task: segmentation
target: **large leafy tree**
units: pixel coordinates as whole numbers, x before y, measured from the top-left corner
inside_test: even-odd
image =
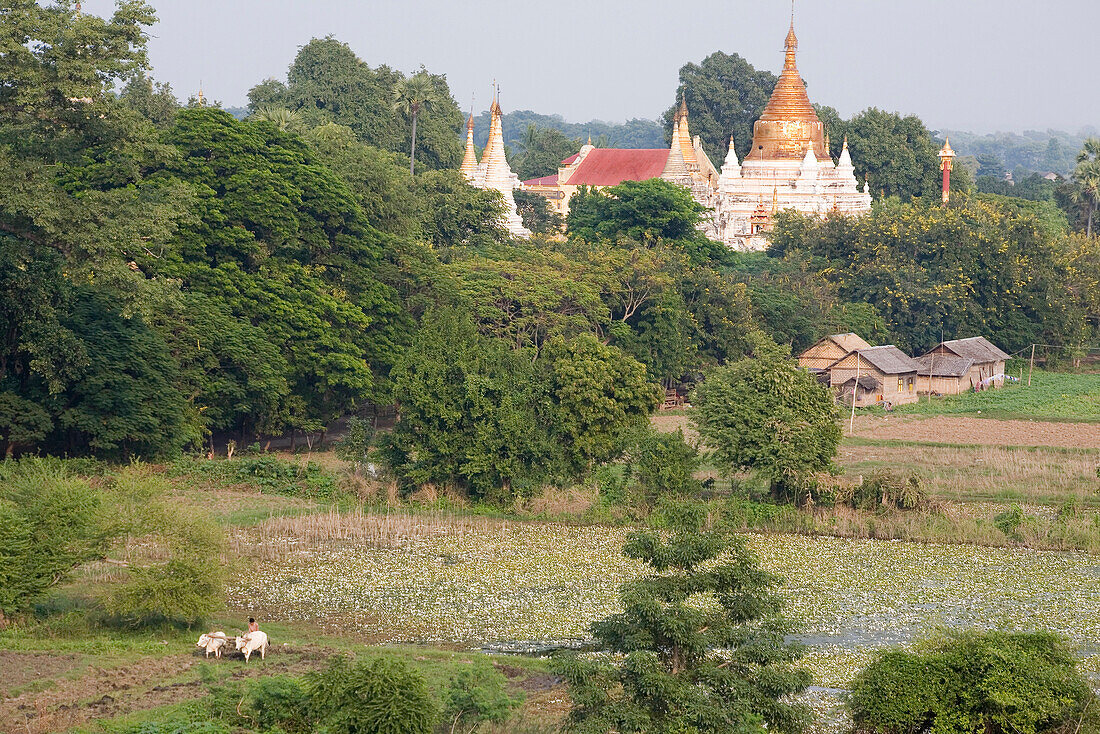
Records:
[[[624,547],[623,554],[646,565],[648,574],[623,586],[620,595],[623,611],[593,624],[592,632],[607,657],[590,658],[573,654],[557,658],[554,665],[567,681],[574,706],[568,719],[572,731],[595,734],[613,731],[671,734],[676,732],[764,734],[767,730],[795,734],[804,730],[811,718],[806,706],[789,700],[810,685],[810,674],[794,666],[803,649],[785,638],[791,627],[779,617],[780,601],[774,590],[779,581],[762,570],[741,539],[721,524],[709,524],[705,507],[684,504],[666,507],[663,516],[666,533],[646,532],[633,535]]]
[[[757,472],[769,482],[772,493],[780,499],[804,500],[808,482],[813,474],[831,469],[840,443],[839,414],[831,394],[814,376],[803,370],[790,358],[789,349],[777,346],[761,332],[753,335],[753,355],[710,372],[696,392],[693,419],[704,442],[713,448],[715,463],[728,473],[747,471]]]
[[[410,487],[428,483],[454,487],[475,497],[506,503],[517,495],[528,492],[553,469],[555,448],[550,442],[539,406],[545,402],[543,381],[537,379],[532,361],[499,341],[479,335],[471,319],[455,309],[442,309],[428,313],[418,334],[393,370],[394,394],[401,410],[401,418],[388,438],[385,453],[393,472]]]
[[[938,343],[941,333],[950,338],[983,334],[1011,353],[1033,343],[1061,343],[1074,318],[1068,309],[1068,294],[1062,285],[1057,243],[1063,224],[1036,214],[1043,206],[1021,200],[959,197],[953,206],[946,208],[930,202],[886,202],[867,216],[858,218],[837,217],[822,221],[796,216],[780,217],[773,234],[772,254],[802,261],[810,274],[835,286],[842,302],[872,304],[885,321],[890,340],[903,349],[918,351]]]
[[[682,97],[687,103],[691,132],[700,136],[706,153],[715,164],[720,166],[727,153],[731,135],[740,161],[744,159],[751,148],[754,124],[767,104],[778,78],[767,70],[757,70],[740,55],[716,51],[705,58],[700,64],[690,63],[680,68],[676,102],[664,113],[663,120],[667,141],[671,140],[672,124]]]
[[[694,263],[723,263],[729,258],[729,251],[721,244],[708,239],[696,228],[705,209],[694,200],[687,188],[658,179],[645,181],[629,181],[603,190],[590,190],[583,186],[571,200],[567,223],[569,236],[591,242],[602,240],[614,241],[623,238],[649,244],[660,242],[682,249]]]
[[[396,109],[393,104],[399,86],[416,85],[420,90],[417,96],[422,100],[430,96],[436,102],[433,114],[422,119],[417,126],[416,137],[420,163],[430,169],[457,167],[462,157],[460,138],[462,115],[452,97],[445,76],[432,74],[422,69],[409,80],[400,72],[383,65],[373,68],[355,55],[348,45],[331,37],[312,40],[302,47],[289,69],[286,83],[269,79],[254,87],[249,94],[250,109],[254,112],[261,107],[283,107],[300,112],[306,126],[334,123],[349,127],[362,142],[385,151],[407,153],[413,148],[412,131],[404,106]]]
[[[934,198],[938,195],[940,181],[938,151],[931,134],[916,115],[903,116],[874,108],[870,108],[846,121],[838,130],[831,132],[834,148],[840,135],[846,135],[857,178],[866,178],[874,196],[897,196],[905,200],[918,196]],[[953,175],[953,187],[958,190],[962,180],[959,175]]]
[[[582,475],[593,466],[617,458],[626,447],[626,438],[633,432],[647,425],[649,416],[659,403],[659,391],[648,379],[643,365],[617,348],[604,345],[591,334],[582,334],[571,340],[557,339],[548,346],[544,354],[550,375],[549,392],[553,407],[553,425],[575,472]]]

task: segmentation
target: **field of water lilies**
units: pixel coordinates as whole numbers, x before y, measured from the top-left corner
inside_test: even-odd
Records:
[[[327,629],[351,628],[377,642],[417,642],[471,646],[503,641],[553,641],[584,637],[591,622],[615,610],[617,586],[640,572],[640,566],[619,552],[630,530],[595,526],[503,522],[486,526],[481,532],[410,540],[393,547],[341,547],[300,550],[248,574],[264,583],[237,582],[230,594],[231,603],[242,608],[263,608],[274,618],[312,621]],[[1100,558],[1089,554],[784,535],[755,535],[749,541],[765,568],[785,578],[786,613],[802,625],[804,639],[813,649],[806,662],[822,687],[843,687],[874,650],[886,646],[911,643],[950,628],[1050,629],[1067,635],[1079,645],[1089,673],[1100,674]]]

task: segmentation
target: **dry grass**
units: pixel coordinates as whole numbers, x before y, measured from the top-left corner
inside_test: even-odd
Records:
[[[929,494],[937,499],[964,502],[996,501],[1047,504],[1075,503],[1087,506],[1100,506],[1100,481],[1096,473],[1100,452],[1090,451],[1078,452],[1038,448],[1033,449],[989,446],[973,447],[952,447],[876,442],[872,444],[846,442],[842,449],[840,460],[847,476],[852,477],[885,467],[921,476]]]
[[[400,548],[419,541],[442,536],[462,538],[472,535],[507,532],[507,523],[497,519],[441,513],[372,513],[358,508],[350,512],[340,512],[334,509],[327,512],[297,517],[273,517],[254,527],[234,533],[229,540],[230,555],[264,560],[279,560],[306,549],[347,545],[381,548]]]

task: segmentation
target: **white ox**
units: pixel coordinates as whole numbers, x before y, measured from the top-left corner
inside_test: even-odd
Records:
[[[214,653],[216,658],[221,658],[222,649],[226,644],[229,641],[224,632],[218,631],[201,635],[196,644],[198,648],[205,649],[207,659],[211,653]]]
[[[268,640],[266,633],[259,631],[255,631],[235,638],[235,642],[236,650],[242,651],[247,662],[252,652],[259,650],[262,659],[266,658],[265,657]]]

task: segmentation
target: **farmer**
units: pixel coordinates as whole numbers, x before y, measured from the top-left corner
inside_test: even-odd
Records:
[[[258,625],[256,621],[253,617],[249,617],[248,624],[248,633],[250,634],[259,630]]]

